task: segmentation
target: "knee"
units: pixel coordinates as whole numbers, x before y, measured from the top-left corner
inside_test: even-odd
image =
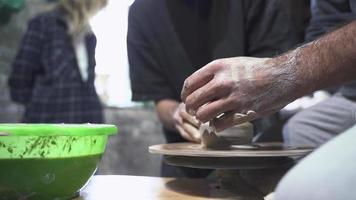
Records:
[[[354,145],[355,127],[349,131],[342,134],[333,140],[318,149],[306,157],[287,173],[278,184],[275,194],[275,200],[299,200],[303,199],[314,200],[351,199],[355,199],[356,193],[354,189],[354,184],[356,181],[356,177],[354,170],[356,167],[356,162],[353,162],[349,159],[354,156],[356,151],[356,146]]]
[[[313,186],[309,186],[308,182],[302,183],[298,180],[296,183],[295,178],[296,177],[290,177],[289,173],[286,178],[285,176],[278,185],[275,192],[274,199],[277,200],[298,200],[307,199],[312,200],[310,199],[317,200],[313,198],[311,198],[313,193],[313,192],[309,190],[313,190],[317,189]]]
[[[320,179],[323,176],[320,176],[320,169],[316,169],[315,164],[310,162],[308,158],[303,160],[290,170],[281,180],[276,188],[275,193],[274,200],[296,200],[307,199],[312,200],[325,199],[318,196],[320,188],[323,183]],[[317,185],[319,187],[314,187]]]
[[[289,145],[294,145],[301,144],[303,140],[307,139],[306,138],[305,131],[301,131],[306,129],[304,129],[305,123],[299,118],[303,117],[298,114],[294,116],[284,125],[282,133],[284,142]]]

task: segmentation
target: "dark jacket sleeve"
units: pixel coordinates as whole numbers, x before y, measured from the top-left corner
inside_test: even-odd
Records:
[[[149,18],[149,14],[145,6],[150,6],[149,3],[144,2],[151,2],[143,0],[141,1],[137,1],[130,7],[128,26],[127,44],[130,69],[129,68],[132,92],[132,101],[158,101],[162,99],[174,99],[173,93],[166,76],[161,62],[157,52],[159,52],[159,47],[158,42],[155,42],[155,37],[151,26],[159,26],[160,23],[154,24],[150,24]]]
[[[283,0],[257,0],[251,1],[247,0],[245,3],[246,31],[247,40],[248,40],[246,52],[247,52],[248,56],[264,57],[268,57],[280,54],[296,45],[299,41],[298,40],[297,32],[293,28],[290,22],[291,19],[288,16],[284,7]]]
[[[308,42],[316,39],[325,33],[330,32],[356,19],[356,15],[352,13],[350,7],[349,0],[311,0],[311,8],[312,18],[309,26],[306,32],[306,41]]]
[[[29,21],[28,28],[23,38],[18,51],[17,55],[14,60],[8,83],[10,90],[10,94],[13,101],[23,104],[27,104],[31,98],[33,86],[35,81],[36,77],[41,70],[41,56],[43,39],[43,30],[40,19],[36,18]]]

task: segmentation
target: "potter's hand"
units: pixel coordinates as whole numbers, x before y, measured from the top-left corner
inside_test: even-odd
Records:
[[[195,117],[186,112],[185,104],[181,103],[177,108],[175,112],[174,113],[173,117],[175,124],[176,129],[178,130],[182,137],[191,142],[195,142],[200,143],[201,133],[200,135],[199,128],[200,124],[196,119]]]
[[[199,121],[204,122],[211,120],[213,125],[218,132],[234,125],[253,120],[264,115],[270,114],[278,111],[286,105],[290,99],[288,96],[292,92],[295,85],[291,83],[290,78],[292,74],[289,67],[280,67],[277,62],[277,59],[260,58],[240,57],[230,58],[217,60],[210,63],[202,68],[186,79],[184,85],[182,93],[182,99],[186,104],[187,111],[196,117]],[[284,60],[283,63],[289,63]]]

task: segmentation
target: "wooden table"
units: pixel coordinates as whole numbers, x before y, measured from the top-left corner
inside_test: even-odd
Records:
[[[81,197],[76,200],[117,200],[121,199],[140,200],[149,200],[153,199],[162,200],[166,199],[173,200],[190,200],[213,199],[236,199],[237,194],[234,194],[230,191],[219,188],[219,186],[204,179],[185,179],[163,178],[152,177],[134,176],[94,176],[85,188],[81,192]]]

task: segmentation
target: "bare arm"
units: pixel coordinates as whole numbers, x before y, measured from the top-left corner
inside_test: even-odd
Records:
[[[9,78],[8,83],[10,90],[10,94],[13,101],[23,104],[26,104],[31,100],[32,92],[37,76],[44,72],[43,71],[41,61],[41,57],[43,52],[44,32],[44,28],[41,22],[38,18],[34,18],[29,22],[27,31],[23,37],[19,50],[15,59],[14,60],[12,69]]]
[[[239,57],[216,60],[202,68],[186,79],[182,93],[182,98],[186,105],[187,110],[192,114],[196,115],[198,119],[204,122],[211,120],[218,130],[222,130],[230,126],[254,119],[269,114],[276,112],[295,99],[318,89],[341,84],[356,79],[356,21],[315,41],[275,58],[257,58]]]
[[[342,84],[356,79],[356,22],[353,22],[348,25],[325,36],[317,40],[299,48],[285,55],[275,59],[277,64],[287,58],[285,57],[290,57],[294,63],[291,67],[295,68],[296,74],[296,81],[301,87],[298,92],[300,93],[299,96],[303,95],[315,90]]]
[[[161,100],[156,103],[156,111],[158,115],[158,116],[162,123],[164,127],[170,130],[176,131],[174,118],[173,117],[174,113],[178,107],[179,106],[179,102],[174,100],[164,99],[165,100]]]

